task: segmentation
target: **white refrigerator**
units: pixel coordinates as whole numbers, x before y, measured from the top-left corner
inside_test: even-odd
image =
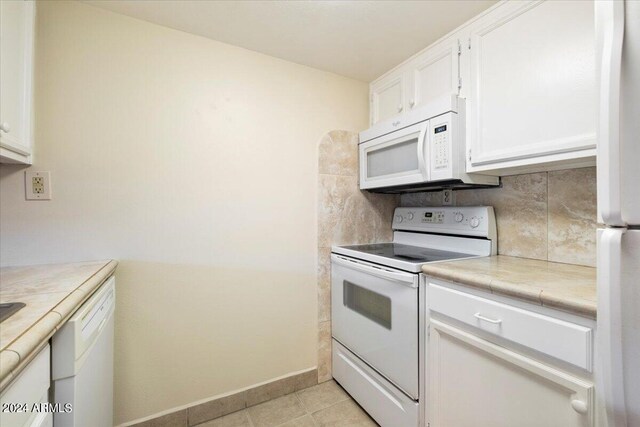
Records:
[[[600,411],[598,426],[605,427],[640,427],[640,0],[619,0],[609,1],[595,0],[599,92],[599,123],[597,171],[598,179],[598,218],[601,225],[598,231],[598,259],[597,263],[598,289],[596,390]]]

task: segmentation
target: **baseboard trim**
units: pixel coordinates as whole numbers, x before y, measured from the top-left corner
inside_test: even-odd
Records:
[[[310,369],[299,371],[226,393],[207,398],[176,407],[145,417],[120,424],[117,427],[147,427],[159,425],[173,425],[194,426],[245,408],[253,406],[264,402],[314,385],[318,384],[318,371],[316,367]]]

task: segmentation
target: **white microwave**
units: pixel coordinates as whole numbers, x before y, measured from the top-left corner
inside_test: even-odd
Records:
[[[396,193],[435,190],[447,188],[489,187],[499,185],[499,177],[465,173],[465,133],[464,100],[455,96],[446,96],[408,112],[379,123],[359,134],[360,189],[377,192]]]

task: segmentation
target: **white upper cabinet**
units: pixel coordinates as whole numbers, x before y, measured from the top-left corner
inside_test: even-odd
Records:
[[[35,6],[35,1],[15,1],[1,0],[0,5],[0,162],[7,163],[31,163],[32,142],[32,95],[33,73],[33,53]]]
[[[371,85],[370,91],[371,95],[371,124],[376,123],[398,114],[405,110],[405,96],[406,90],[405,75],[401,72],[391,74],[384,79],[379,80]]]
[[[410,95],[408,102],[408,108],[427,103],[444,95],[458,94],[460,81],[459,66],[459,60],[460,44],[458,39],[448,39],[443,42],[439,43],[422,53],[410,62],[408,80]]]
[[[592,1],[552,1],[521,2],[515,1],[503,4],[472,26],[470,41],[470,84],[468,96],[468,109],[467,172],[499,172],[503,174],[591,165],[595,164],[596,128],[596,107],[594,6]]]
[[[597,94],[596,84],[594,3],[590,0],[566,0],[530,1],[506,0],[487,10],[386,74],[371,84],[371,125],[446,94],[456,94],[466,99],[466,172],[493,175],[503,175],[595,165]]]
[[[458,94],[459,88],[459,44],[457,39],[449,38],[422,52],[401,67],[382,77],[371,84],[371,125],[381,121],[448,94]]]

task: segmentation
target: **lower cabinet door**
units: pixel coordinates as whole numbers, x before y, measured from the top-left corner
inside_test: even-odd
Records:
[[[503,427],[592,427],[594,416],[594,391],[593,384],[575,377],[477,337],[461,330],[432,319],[430,323],[429,349],[428,395],[429,406],[427,416],[431,427],[475,427],[480,426]]]
[[[51,413],[45,411],[48,400],[48,393],[50,386],[50,346],[46,345],[20,373],[16,379],[0,395],[0,403],[2,407],[0,411],[0,427],[23,427],[48,426],[47,420],[52,421]]]
[[[43,412],[45,413],[40,413],[35,417],[34,418],[29,425],[29,427],[52,427],[53,425],[53,413],[49,412]]]

